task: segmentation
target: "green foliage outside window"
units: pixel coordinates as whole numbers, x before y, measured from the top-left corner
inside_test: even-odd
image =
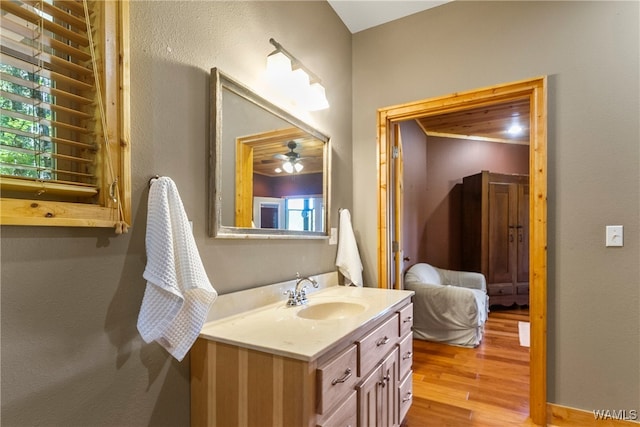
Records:
[[[6,64],[0,64],[0,72],[8,77],[0,79],[0,109],[17,113],[13,116],[3,113],[0,117],[0,174],[4,175],[26,177],[41,179],[53,179],[51,170],[54,166],[52,157],[53,145],[50,140],[39,138],[52,136],[49,124],[39,123],[39,119],[47,120],[53,120],[53,115],[51,110],[37,106],[38,102],[53,103],[51,95],[43,91],[36,90],[38,86],[51,87],[51,81],[40,76]],[[10,75],[15,78],[11,80],[22,80],[33,83],[33,88],[10,81]],[[11,94],[33,100],[33,103],[24,103],[11,98]]]

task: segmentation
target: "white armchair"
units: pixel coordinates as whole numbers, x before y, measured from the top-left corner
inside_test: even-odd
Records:
[[[419,339],[442,342],[465,347],[474,347],[480,344],[484,330],[484,325],[488,317],[488,300],[485,277],[480,273],[448,270],[437,268],[425,263],[418,263],[411,267],[405,274],[405,289],[415,291],[414,304],[414,318],[413,337]]]

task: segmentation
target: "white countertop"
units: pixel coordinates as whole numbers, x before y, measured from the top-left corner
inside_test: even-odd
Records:
[[[288,307],[285,301],[281,301],[235,315],[205,323],[199,337],[307,361],[315,360],[339,341],[364,325],[382,317],[395,305],[412,295],[413,291],[388,290],[384,289],[336,286],[331,286],[308,295],[309,304],[300,306]],[[299,311],[318,304],[335,301],[356,303],[364,306],[363,311],[341,319],[313,320],[303,318],[296,315]]]

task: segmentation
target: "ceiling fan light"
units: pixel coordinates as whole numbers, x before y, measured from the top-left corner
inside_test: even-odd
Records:
[[[283,168],[285,172],[289,173],[293,173],[294,168],[293,164],[289,161],[287,161],[283,164],[282,168]]]
[[[282,171],[282,169],[278,167],[273,170],[277,173],[281,173]]]
[[[305,167],[301,164],[303,163],[297,162],[294,165],[295,171],[298,172],[302,171],[303,167]]]

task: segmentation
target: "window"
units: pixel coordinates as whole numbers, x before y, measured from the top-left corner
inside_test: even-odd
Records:
[[[107,1],[89,0],[14,0],[1,2],[1,22],[2,28],[0,70],[0,157],[1,219],[3,225],[45,225],[119,227],[130,222],[130,182],[128,48],[128,0]],[[85,11],[89,11],[89,19],[85,19]]]

